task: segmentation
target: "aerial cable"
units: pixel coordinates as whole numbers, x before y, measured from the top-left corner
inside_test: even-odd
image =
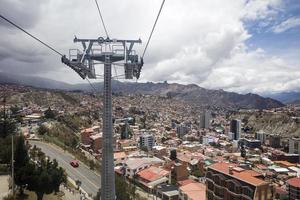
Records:
[[[86,79],[91,87],[96,94],[97,92],[97,91],[93,84],[92,84],[88,78],[86,78]]]
[[[156,26],[158,20],[160,15],[165,2],[165,0],[163,0],[159,11],[154,24],[151,32],[146,45],[144,51],[142,55],[142,57],[143,59],[145,54],[151,39]]]
[[[106,34],[107,38],[109,38],[109,35],[105,25],[104,20],[102,16],[101,11],[99,7],[98,2],[99,1],[95,0],[96,5],[98,10],[99,16],[101,21]]]
[[[45,46],[50,49],[56,53],[61,56],[63,56],[63,54],[56,50],[54,48],[42,41],[38,38],[28,32],[13,22],[8,19],[2,15],[0,13],[0,17],[9,23],[25,33]]]

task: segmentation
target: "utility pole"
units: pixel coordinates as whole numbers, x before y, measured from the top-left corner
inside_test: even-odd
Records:
[[[4,117],[3,132],[3,137],[6,137],[7,133],[7,128],[6,124],[7,122],[6,107],[6,98],[5,95],[3,99],[4,109],[4,116],[2,117]]]
[[[124,66],[125,74],[124,73],[125,79],[139,78],[141,69],[143,65],[143,59],[140,59],[133,49],[134,43],[141,43],[141,40],[119,40],[99,37],[98,39],[77,39],[75,36],[74,42],[80,42],[83,47],[83,52],[76,49],[70,49],[69,58],[65,56],[62,57],[62,62],[74,70],[80,77],[84,79],[87,77],[92,79],[96,79],[95,66],[97,64],[104,64],[104,68],[103,109],[103,125],[102,152],[101,175],[101,200],[116,200],[115,183],[114,161],[113,148],[113,140],[112,113],[112,87],[111,83],[112,77],[112,64],[115,63]]]
[[[14,182],[14,136],[12,132],[11,138],[12,146],[11,144],[12,148],[11,150],[12,152],[12,156],[11,154],[12,158],[12,191],[13,197],[15,196],[15,192],[14,187],[15,189]]]
[[[11,135],[11,175],[12,191],[12,195],[15,196],[14,185],[14,137],[12,133]],[[7,121],[6,104],[6,97],[4,95],[3,101],[4,113],[4,117],[3,132],[5,138],[7,135]]]

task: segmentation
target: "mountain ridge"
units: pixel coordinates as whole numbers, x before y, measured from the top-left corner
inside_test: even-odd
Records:
[[[284,104],[271,98],[265,98],[256,94],[249,93],[247,94],[240,94],[233,92],[229,92],[222,90],[211,90],[203,88],[195,84],[191,84],[185,85],[177,83],[169,83],[165,82],[159,83],[148,82],[144,83],[132,82],[122,82],[114,80],[112,83],[112,88],[114,93],[132,94],[146,94],[163,96],[169,98],[175,98],[181,100],[183,100],[198,106],[211,107],[219,107],[233,109],[243,108],[246,109],[264,109],[280,107],[284,106]],[[70,91],[78,90],[85,91],[92,91],[90,84],[71,84],[59,81],[37,77],[25,76],[18,76],[0,73],[0,84],[15,84],[47,89],[54,89]],[[101,92],[103,88],[103,82],[92,83],[96,89]]]

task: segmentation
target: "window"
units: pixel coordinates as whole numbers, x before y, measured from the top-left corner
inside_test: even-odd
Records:
[[[208,189],[212,190],[213,192],[214,188],[214,184],[210,181],[207,181],[208,183]]]
[[[296,140],[294,143],[294,153],[296,153],[297,155],[298,151],[298,142]]]
[[[243,194],[250,197],[251,199],[253,196],[253,190],[251,188],[247,187],[246,187],[244,188],[243,189]]]

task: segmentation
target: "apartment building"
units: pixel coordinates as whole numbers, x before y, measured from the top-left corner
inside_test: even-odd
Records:
[[[208,200],[272,200],[272,196],[270,184],[262,180],[262,175],[252,170],[247,170],[237,166],[236,164],[222,162],[224,163],[216,163],[208,167],[208,170],[206,176],[206,186],[207,184],[206,192],[206,196]]]

